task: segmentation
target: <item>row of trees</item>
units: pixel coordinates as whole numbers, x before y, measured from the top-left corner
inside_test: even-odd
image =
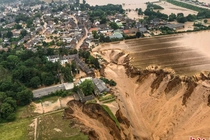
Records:
[[[117,5],[109,4],[108,5],[98,6],[99,5],[94,6],[90,6],[89,9],[91,10],[87,13],[90,15],[90,21],[94,22],[94,20],[99,19],[101,24],[105,24],[107,21],[106,17],[109,15],[115,15],[117,13],[123,14],[124,12],[124,11],[121,5]]]
[[[169,16],[166,14],[164,14],[159,11],[155,12],[153,9],[155,8],[150,8],[152,7],[147,5],[147,8],[143,13],[141,7],[140,9],[136,9],[136,10],[140,16],[141,15],[144,13],[144,14],[149,17],[148,20],[151,20],[155,18],[159,18],[167,21],[175,21],[175,20],[180,23],[184,23],[188,21],[195,21],[197,19],[210,18],[210,10],[199,11],[197,15],[194,15],[190,14],[186,16],[185,17],[183,13],[178,13],[177,15],[173,13],[172,12]]]
[[[79,52],[79,56],[83,58],[85,62],[85,63],[89,65],[89,67],[94,67],[92,68],[99,69],[100,68],[100,64],[97,58],[96,58],[91,55],[90,56],[90,52],[84,50],[80,50]]]
[[[6,121],[10,121],[15,119],[15,113],[17,106],[23,106],[30,103],[33,97],[32,91],[29,89],[33,88],[37,88],[42,85],[47,86],[60,82],[60,76],[64,77],[63,78],[64,82],[73,82],[73,76],[76,72],[77,67],[74,61],[70,64],[68,64],[64,67],[58,62],[52,63],[47,60],[46,55],[55,51],[50,49],[40,49],[35,53],[29,50],[22,51],[10,50],[10,48],[8,52],[0,51],[0,122]],[[89,54],[86,56],[88,57],[87,61],[91,61],[91,63],[95,63],[95,58],[91,58]],[[99,67],[99,65],[94,65]]]
[[[9,78],[5,79],[0,81],[0,118],[0,122],[9,121],[11,121],[15,119],[15,112],[17,108],[17,106],[23,106],[29,104],[33,97],[31,90],[29,90],[23,85],[19,82],[17,81],[13,81]]]
[[[147,8],[157,10],[163,10],[164,8],[160,6],[153,3],[147,2],[146,5],[147,3]]]
[[[202,11],[206,11],[207,9],[196,6],[182,2],[175,0],[168,0],[166,1],[174,5],[189,9],[200,12]]]

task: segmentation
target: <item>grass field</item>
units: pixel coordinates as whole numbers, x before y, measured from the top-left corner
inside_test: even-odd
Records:
[[[34,118],[38,118],[36,135],[37,133],[37,140],[88,140],[88,136],[87,136],[80,132],[80,130],[76,128],[72,128],[69,126],[70,122],[70,120],[66,120],[62,119],[63,111],[60,112],[53,113],[49,113],[45,115],[40,115],[36,114],[33,116],[37,116]],[[34,121],[33,122],[34,117],[31,117],[32,113],[30,113],[30,109],[34,109],[29,107],[28,107],[18,108],[18,113],[17,120],[13,122],[9,123],[0,124],[0,140],[34,140],[34,133],[35,129],[34,125],[30,126]],[[24,119],[19,119],[22,118]]]
[[[0,124],[0,140],[33,140],[33,129],[32,127],[31,129],[29,125],[32,123],[32,120],[30,119],[23,119],[13,122],[4,124]],[[32,133],[30,133],[31,131]]]
[[[70,122],[69,120],[65,120],[62,118],[63,112],[61,112],[57,113],[48,115],[44,115],[40,117],[37,130],[37,140],[85,140],[89,137],[80,132],[80,130],[76,128],[73,128],[69,127]]]
[[[29,118],[40,114],[36,113],[34,113],[34,111],[35,107],[32,105],[27,105],[23,107],[18,107],[17,112],[16,118],[18,119]]]
[[[43,101],[48,101],[53,103],[57,101],[59,97],[60,96],[47,96],[45,97],[40,98],[42,99],[34,100],[35,103],[45,102]]]

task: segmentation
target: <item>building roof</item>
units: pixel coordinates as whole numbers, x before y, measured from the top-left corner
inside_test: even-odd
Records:
[[[74,88],[74,84],[72,83],[64,83],[62,84],[61,84],[53,86],[43,88],[31,91],[33,92],[34,99],[35,98],[40,98],[44,96],[46,96],[50,94],[59,90],[69,90]]]
[[[142,27],[138,29],[140,30],[138,31],[142,32],[146,32],[148,30],[144,27]]]
[[[122,39],[123,37],[124,36],[120,33],[116,32],[112,35],[108,37],[112,38],[110,39],[115,38]]]
[[[174,29],[182,27],[184,28],[184,24],[180,23],[178,24],[170,24],[164,25],[167,27],[171,29]]]
[[[98,31],[100,29],[96,28],[92,28],[88,31],[90,32],[94,31]]]
[[[96,86],[100,93],[107,91],[108,91],[108,89],[105,84],[101,79],[97,78],[93,78],[92,80],[95,86]]]

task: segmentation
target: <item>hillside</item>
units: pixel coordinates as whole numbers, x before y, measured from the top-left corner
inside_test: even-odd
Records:
[[[104,73],[107,78],[112,79],[117,82],[115,93],[119,105],[124,116],[130,121],[132,128],[132,134],[136,136],[137,139],[152,139],[156,140],[160,139],[165,140],[182,140],[189,139],[190,136],[197,137],[208,138],[210,133],[209,125],[210,119],[209,115],[210,115],[209,99],[210,93],[210,73],[204,73],[194,76],[189,77],[176,75],[165,69],[163,70],[158,67],[149,67],[145,70],[138,70],[128,65],[129,57],[125,56],[119,50],[115,50],[111,50],[97,51],[93,53],[100,53],[104,59],[112,63],[107,63]]]

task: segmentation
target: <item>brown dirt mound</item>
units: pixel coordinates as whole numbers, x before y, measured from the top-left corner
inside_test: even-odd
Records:
[[[130,137],[129,139],[133,139],[134,136],[130,133],[129,134],[129,130],[123,129],[123,130],[118,129],[117,125],[115,123],[109,115],[103,108],[101,105],[97,104],[84,104],[74,100],[69,102],[68,103],[69,108],[65,109],[64,116],[64,118],[68,119],[72,119],[75,118],[87,128],[82,130],[84,133],[89,135],[89,139],[90,139],[97,140],[95,139],[102,140],[117,140],[128,139],[128,137]],[[124,117],[122,115],[121,117],[122,113],[118,113],[118,118],[122,118],[120,120],[127,125],[127,129],[129,128],[129,121]],[[124,133],[125,130],[128,133]]]

